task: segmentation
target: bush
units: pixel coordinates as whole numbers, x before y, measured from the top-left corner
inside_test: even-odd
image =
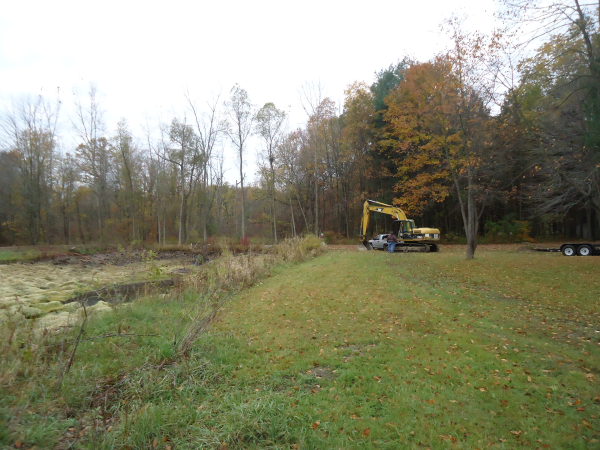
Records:
[[[512,242],[534,242],[530,235],[530,227],[528,221],[521,221],[513,220],[511,216],[497,222],[489,221],[485,222],[485,235],[490,241],[495,243]]]
[[[340,245],[357,244],[357,238],[349,238],[345,237],[342,233],[336,233],[332,231],[327,231],[323,233],[323,238],[324,242],[328,245]]]

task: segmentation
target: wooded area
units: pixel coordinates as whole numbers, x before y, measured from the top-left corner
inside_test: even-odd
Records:
[[[460,19],[449,18],[442,27],[454,46],[426,62],[406,58],[378,72],[372,85],[357,81],[348,85],[343,105],[336,104],[318,83],[307,83],[298,90],[307,119],[306,126],[290,131],[286,126],[286,113],[270,102],[259,108],[238,84],[225,96],[204,101],[186,94],[187,108],[158,124],[145,124],[145,135],[133,136],[126,118],[114,130],[107,129],[95,85],[72,105],[62,105],[58,96],[18,97],[5,104],[0,117],[0,245],[146,241],[179,244],[202,241],[214,235],[273,238],[325,232],[346,237],[356,236],[363,201],[368,198],[399,205],[420,225],[438,227],[449,241],[466,236],[471,257],[480,235],[520,239],[561,237],[595,239],[600,215],[600,55],[598,3],[565,1],[536,6],[525,0],[503,0],[501,17],[507,27],[487,34],[466,32]],[[224,181],[223,144],[235,147],[240,173],[236,184]],[[242,162],[259,156],[258,182],[246,184]],[[76,138],[77,145],[67,149],[57,123],[66,117]],[[256,134],[261,148],[249,148],[249,136]],[[374,230],[384,231],[387,225],[381,217]]]

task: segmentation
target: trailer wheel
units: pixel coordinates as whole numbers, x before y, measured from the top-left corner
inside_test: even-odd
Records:
[[[562,248],[562,252],[564,256],[573,256],[576,254],[575,249],[572,245],[566,245]]]
[[[592,250],[590,246],[586,245],[581,245],[583,246],[578,247],[577,252],[579,256],[589,256],[592,254]]]

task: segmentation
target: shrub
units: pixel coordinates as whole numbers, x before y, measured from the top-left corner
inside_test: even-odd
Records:
[[[507,242],[534,242],[530,235],[530,229],[529,222],[525,221],[520,221],[514,220],[510,215],[505,219],[499,220],[498,222],[488,221],[485,224],[485,236],[492,242],[498,243]]]
[[[327,231],[323,233],[323,238],[324,242],[328,245],[340,245],[355,244],[357,239],[349,238],[345,237],[342,233],[336,233],[332,231]]]

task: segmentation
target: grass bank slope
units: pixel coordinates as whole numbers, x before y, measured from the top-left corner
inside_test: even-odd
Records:
[[[246,449],[455,448],[599,448],[600,411],[598,321],[600,292],[598,281],[600,258],[574,258],[493,248],[478,248],[476,261],[466,261],[459,247],[437,254],[389,254],[381,252],[333,251],[303,263],[283,266],[267,278],[233,298],[219,321],[183,360],[164,365],[148,362],[134,371],[114,376],[109,386],[121,386],[118,391],[100,387],[90,390],[89,397],[105,401],[93,403],[105,423],[94,427],[73,423],[71,433],[82,435],[77,445],[84,448]],[[163,327],[170,327],[169,317],[181,316],[165,309]],[[123,345],[114,352],[115,359],[126,349]]]

